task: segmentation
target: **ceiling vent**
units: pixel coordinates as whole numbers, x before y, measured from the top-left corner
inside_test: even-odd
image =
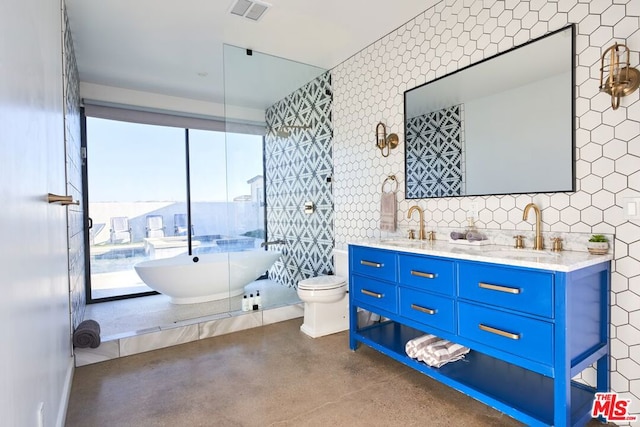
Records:
[[[257,21],[261,19],[271,5],[267,3],[261,1],[253,0],[236,0],[232,5],[230,11],[231,14],[246,18],[253,21]]]

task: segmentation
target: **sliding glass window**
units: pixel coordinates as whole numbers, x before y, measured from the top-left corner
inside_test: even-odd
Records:
[[[186,200],[186,176],[184,172],[184,129],[124,122],[88,117],[87,122],[87,171],[89,210],[92,226],[89,232],[91,284],[91,300],[151,291],[139,278],[133,268],[136,263],[154,256],[153,247],[149,246],[147,238],[158,238],[170,235],[171,217],[167,215],[167,209],[185,212]],[[184,250],[186,243],[175,249]]]
[[[134,123],[91,117],[86,118],[86,166],[88,210],[91,227],[89,231],[89,265],[90,269],[88,301],[93,302],[147,294],[154,291],[146,286],[135,272],[134,265],[144,260],[164,258],[190,253],[230,252],[257,249],[264,240],[263,137],[258,135],[234,134],[208,130],[198,130]]]

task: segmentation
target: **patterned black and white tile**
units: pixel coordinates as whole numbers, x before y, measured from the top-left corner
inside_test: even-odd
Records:
[[[333,172],[332,155],[332,98],[331,75],[327,72],[267,109],[266,113],[267,133],[265,140],[265,171],[266,179],[268,240],[284,239],[287,245],[273,249],[283,251],[283,255],[270,270],[271,278],[290,287],[296,287],[298,281],[332,271],[333,227],[333,202],[331,181]],[[310,202],[314,205],[313,213],[305,213],[304,205]]]
[[[80,122],[80,81],[72,38],[66,9],[63,9],[64,26],[63,37],[63,63],[64,67],[63,82],[65,107],[64,112],[66,156],[67,193],[73,196],[74,200],[82,200],[82,168]],[[74,328],[83,320],[86,302],[85,277],[84,238],[84,213],[81,205],[76,206],[72,205],[67,208],[68,222],[70,296],[72,324]]]

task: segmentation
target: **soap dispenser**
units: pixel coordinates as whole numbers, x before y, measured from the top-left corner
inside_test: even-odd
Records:
[[[260,291],[258,290],[255,297],[254,298],[254,305],[255,305],[259,308],[257,309],[262,309],[262,299],[260,293]]]

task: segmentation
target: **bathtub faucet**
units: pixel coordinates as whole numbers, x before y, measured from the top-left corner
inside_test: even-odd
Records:
[[[260,247],[266,247],[271,245],[280,244],[286,244],[286,241],[283,239],[278,239],[280,240],[270,241],[266,241],[261,243]]]

